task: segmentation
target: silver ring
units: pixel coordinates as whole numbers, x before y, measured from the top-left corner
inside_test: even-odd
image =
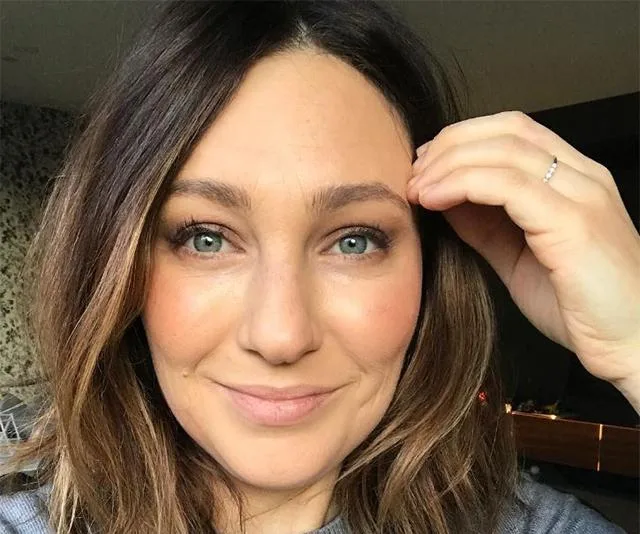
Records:
[[[553,157],[553,161],[546,174],[543,180],[544,183],[548,183],[551,178],[557,169],[558,163],[557,157],[554,155]]]

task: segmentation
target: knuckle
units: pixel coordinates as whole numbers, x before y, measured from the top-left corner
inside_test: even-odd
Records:
[[[448,124],[441,129],[441,133],[453,131],[456,129],[459,124],[459,122],[453,122]]]
[[[525,140],[519,136],[515,134],[507,134],[500,137],[500,144],[502,148],[508,151],[519,151],[524,149],[526,144],[527,144]]]
[[[523,112],[518,110],[504,112],[505,118],[512,126],[515,131],[523,131],[528,129],[532,121],[530,117]]]
[[[614,178],[611,172],[607,167],[600,163],[594,160],[591,160],[594,167],[594,171],[600,176],[604,178],[610,182],[615,182]]]
[[[522,172],[516,169],[512,169],[508,171],[508,178],[514,185],[518,189],[524,189],[530,185],[530,181],[526,175]]]
[[[454,135],[458,127],[458,123],[452,123],[442,128],[439,133],[435,136],[434,140],[439,139],[437,140],[447,139]]]
[[[455,167],[459,167],[465,164],[465,152],[464,148],[458,144],[454,144],[453,146],[449,148],[445,151],[446,157],[450,165]]]
[[[586,194],[587,200],[598,206],[603,207],[607,206],[611,202],[612,198],[610,190],[603,184],[596,181],[590,183]]]
[[[458,167],[451,171],[449,178],[457,182],[466,182],[469,178],[472,170],[468,167]]]

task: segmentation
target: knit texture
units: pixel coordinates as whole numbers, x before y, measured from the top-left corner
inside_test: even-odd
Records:
[[[527,475],[522,475],[518,490],[521,503],[516,498],[505,508],[499,534],[625,534],[624,530],[610,522],[594,510],[584,505],[575,496],[557,491],[545,485],[537,483]],[[47,521],[46,500],[51,486],[46,486],[35,490],[18,492],[11,495],[0,495],[0,534],[54,534]],[[323,527],[306,534],[351,534],[340,517],[337,517]]]

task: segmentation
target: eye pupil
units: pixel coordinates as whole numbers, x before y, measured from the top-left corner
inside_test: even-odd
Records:
[[[207,252],[216,251],[220,249],[221,245],[221,239],[219,235],[212,233],[201,233],[194,236],[194,248],[199,252]]]
[[[360,254],[365,252],[367,247],[367,238],[363,236],[347,236],[340,241],[340,248],[342,253],[351,254],[356,253]]]

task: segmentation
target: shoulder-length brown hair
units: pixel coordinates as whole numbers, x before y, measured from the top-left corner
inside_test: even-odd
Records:
[[[55,532],[86,532],[87,525],[104,534],[215,533],[211,520],[216,501],[211,481],[230,489],[230,481],[207,453],[189,438],[168,409],[154,375],[149,350],[139,317],[145,294],[156,220],[168,186],[199,139],[235,93],[248,70],[264,56],[312,47],[344,60],[377,87],[401,117],[414,148],[434,137],[444,126],[462,119],[454,87],[425,45],[396,13],[374,1],[220,2],[182,2],[165,4],[140,34],[132,51],[89,105],[60,172],[29,257],[33,281],[29,322],[49,387],[50,405],[15,461],[40,459],[37,484],[52,483],[49,512]],[[455,235],[440,213],[417,209],[423,252],[423,294],[419,321],[395,395],[384,418],[367,439],[346,458],[335,492],[339,509],[354,534],[493,532],[505,498],[513,493],[516,470],[515,454],[492,364],[495,354],[495,319],[479,257]],[[488,403],[477,401],[480,389],[487,391]]]

